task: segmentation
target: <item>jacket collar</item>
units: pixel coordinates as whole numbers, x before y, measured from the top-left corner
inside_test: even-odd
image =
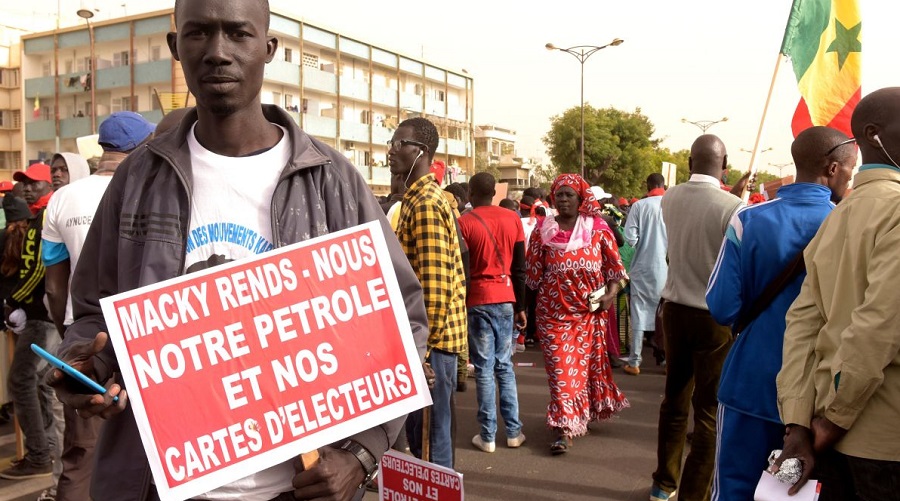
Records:
[[[875,181],[884,180],[900,182],[900,171],[890,166],[890,168],[879,168],[881,164],[863,164],[859,172],[854,176],[853,185],[854,189],[858,188],[863,185]]]

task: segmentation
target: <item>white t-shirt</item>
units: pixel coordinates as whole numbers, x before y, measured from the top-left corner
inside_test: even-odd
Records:
[[[283,137],[274,147],[259,154],[243,157],[225,157],[207,150],[196,141],[193,127],[187,138],[191,154],[193,179],[192,208],[184,272],[196,271],[227,262],[252,256],[273,249],[270,211],[272,198],[279,177],[291,154],[286,131],[282,127]],[[295,471],[289,461],[232,482],[196,498],[218,500],[268,501],[281,493],[294,490],[291,483]]]
[[[64,244],[70,260],[70,275],[69,280],[70,288],[78,259],[92,221],[101,199],[112,179],[112,175],[91,175],[61,188],[54,193],[47,206],[41,238],[49,242]],[[73,323],[71,294],[68,294],[64,324],[69,325]]]

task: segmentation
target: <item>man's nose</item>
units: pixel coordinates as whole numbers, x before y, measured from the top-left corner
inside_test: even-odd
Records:
[[[217,33],[209,38],[209,41],[205,58],[208,63],[217,65],[230,63],[231,59],[230,48],[230,44],[224,33]]]

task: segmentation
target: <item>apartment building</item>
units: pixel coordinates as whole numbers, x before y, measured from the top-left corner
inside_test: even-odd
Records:
[[[498,182],[507,182],[509,190],[522,190],[532,185],[532,173],[533,163],[531,159],[519,157],[516,152],[516,134],[514,130],[490,124],[475,126],[475,147],[476,155],[484,155],[488,165],[496,168],[499,173]]]
[[[277,12],[273,12],[269,31],[279,39],[278,54],[267,67],[260,100],[283,107],[305,131],[341,151],[362,173],[376,194],[388,193],[390,181],[386,145],[398,123],[410,117],[425,116],[436,124],[442,138],[435,158],[442,160],[451,168],[466,175],[474,170],[473,79],[462,71],[452,71]],[[74,151],[76,138],[91,134],[107,115],[118,110],[134,110],[156,123],[167,105],[166,97],[188,94],[179,63],[171,58],[164,38],[174,28],[173,10],[165,10],[25,36],[22,41],[22,67],[25,107],[37,105],[39,111],[25,119],[25,149],[28,160],[45,159],[58,149]]]
[[[11,180],[13,172],[24,167],[22,163],[22,92],[20,78],[20,47],[18,42],[20,34],[17,30],[11,30],[7,28],[0,28],[0,180]]]

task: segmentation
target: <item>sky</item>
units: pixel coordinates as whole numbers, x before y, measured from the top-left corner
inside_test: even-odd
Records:
[[[672,150],[688,149],[701,130],[683,121],[729,119],[708,129],[724,141],[733,167],[746,170],[756,138],[792,1],[788,0],[760,0],[753,2],[714,0],[645,0],[638,2],[598,0],[556,0],[552,2],[524,2],[511,0],[420,2],[385,0],[328,0],[324,1],[270,0],[273,10],[287,11],[312,23],[448,69],[466,70],[475,80],[474,112],[476,124],[492,124],[517,131],[517,154],[548,160],[542,139],[550,128],[550,118],[580,104],[580,63],[569,54],[544,49],[548,41],[559,47],[606,44],[618,37],[625,43],[596,52],[584,64],[585,102],[595,107],[613,107],[628,111],[639,109],[655,125],[655,137]],[[863,94],[900,83],[895,25],[900,16],[900,2],[893,0],[859,0],[862,18]],[[800,95],[790,61],[780,64],[760,146],[757,167],[778,174],[780,169],[769,164],[790,164],[790,120]],[[82,21],[73,13],[84,3],[77,0],[34,0],[2,10],[35,18],[54,22],[58,6],[64,27]],[[106,0],[93,3],[100,8],[96,20],[173,6],[173,0]],[[783,167],[784,176],[793,173],[793,166]]]

